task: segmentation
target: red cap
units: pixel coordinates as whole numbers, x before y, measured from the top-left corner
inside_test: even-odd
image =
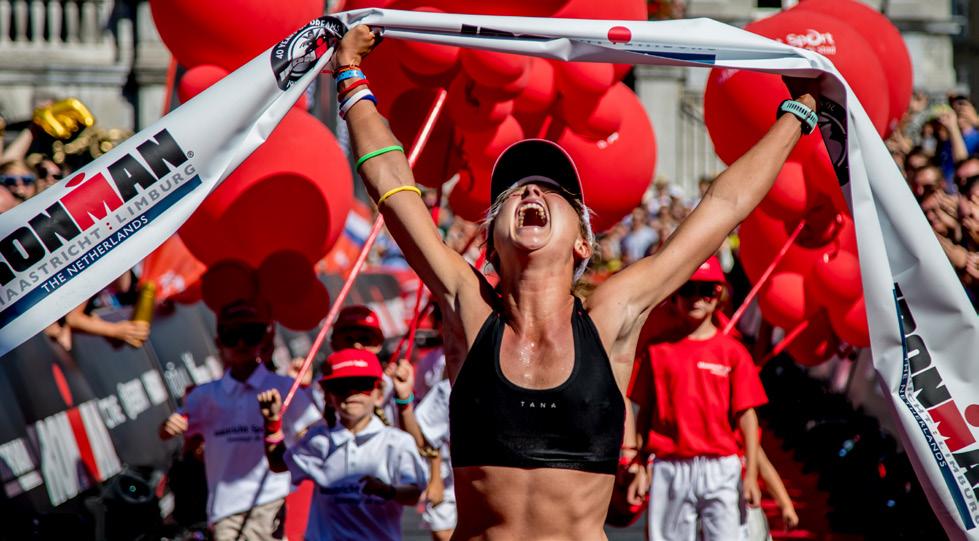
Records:
[[[327,381],[345,378],[364,377],[378,379],[383,378],[383,371],[377,356],[367,350],[353,349],[345,349],[333,353],[328,357],[324,367],[324,375],[320,381]]]
[[[368,329],[376,331],[383,341],[383,333],[378,316],[369,308],[363,305],[347,306],[341,310],[334,325],[334,332],[344,329],[357,328]]]
[[[689,279],[690,281],[726,283],[726,279],[718,259],[716,256],[712,256],[700,265],[700,266]]]

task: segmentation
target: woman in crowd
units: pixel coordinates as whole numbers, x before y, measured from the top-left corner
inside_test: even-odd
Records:
[[[591,258],[594,239],[573,160],[565,151],[550,141],[532,140],[517,143],[502,154],[492,172],[492,207],[487,220],[487,252],[501,279],[495,289],[459,255],[446,246],[432,223],[402,149],[374,105],[367,78],[358,65],[375,45],[375,35],[365,26],[351,28],[336,50],[334,75],[361,177],[412,268],[419,274],[442,309],[449,375],[454,384],[451,400],[451,444],[459,515],[455,539],[600,539],[617,466],[626,415],[622,393],[631,373],[631,363],[613,367],[609,359],[634,350],[645,316],[694,272],[761,200],[802,133],[815,128],[815,97],[800,91],[764,138],[714,181],[702,201],[656,254],[643,259],[599,285],[584,304],[572,294],[572,286]]]

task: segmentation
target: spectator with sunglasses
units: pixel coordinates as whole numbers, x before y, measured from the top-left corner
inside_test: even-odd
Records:
[[[25,201],[36,194],[36,182],[37,178],[34,172],[21,160],[13,160],[0,164],[0,183],[12,193],[15,197],[21,201]]]
[[[766,403],[767,399],[749,352],[734,338],[719,332],[712,319],[725,283],[718,259],[711,256],[673,296],[673,305],[682,323],[674,337],[644,348],[635,365],[627,394],[638,408],[636,425],[644,456],[652,457],[652,481],[650,485],[643,470],[636,476],[634,492],[641,496],[650,490],[648,531],[650,540],[694,540],[699,523],[704,541],[738,539],[742,517],[742,497],[749,505],[759,506],[761,495],[758,482],[759,454],[758,421],[754,408]],[[738,428],[744,437],[744,474],[742,486],[742,464],[735,432]]]
[[[160,437],[165,440],[182,434],[203,436],[208,495],[207,510],[215,541],[283,539],[284,501],[292,486],[289,474],[270,471],[264,455],[262,415],[254,406],[255,394],[271,388],[286,394],[294,380],[267,371],[260,358],[262,347],[273,325],[267,307],[262,303],[242,300],[231,303],[218,313],[216,345],[227,370],[222,378],[196,387],[185,396],[182,410],[170,416],[160,428]],[[292,444],[310,427],[323,419],[304,391],[295,395],[291,408],[280,422],[283,437]]]
[[[321,426],[311,429],[298,444],[286,444],[281,428],[282,391],[274,387],[258,395],[259,406],[265,421],[265,452],[270,469],[274,472],[290,471],[296,483],[309,478],[316,484],[305,535],[306,539],[396,541],[401,539],[401,517],[404,506],[415,506],[426,484],[426,470],[412,437],[404,431],[384,425],[373,413],[382,398],[382,369],[376,355],[363,349],[346,349],[330,354],[325,373],[320,382],[328,401],[338,414],[339,424],[332,428]]]

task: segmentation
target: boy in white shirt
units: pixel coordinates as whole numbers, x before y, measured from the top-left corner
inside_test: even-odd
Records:
[[[259,302],[237,301],[219,311],[217,344],[220,356],[227,370],[222,378],[196,387],[184,398],[184,408],[169,417],[160,428],[160,437],[165,440],[182,434],[201,435],[204,439],[204,455],[208,489],[207,514],[216,541],[283,539],[284,498],[292,491],[289,474],[271,472],[264,457],[262,416],[254,407],[254,394],[265,389],[274,388],[286,393],[294,380],[269,372],[260,362],[261,347],[273,330],[268,310]],[[296,395],[284,423],[285,435],[293,442],[313,423],[322,424],[322,417],[304,391]]]
[[[382,398],[382,369],[376,355],[363,349],[347,349],[331,354],[325,366],[326,375],[320,380],[328,402],[337,412],[339,424],[333,428],[319,426],[309,431],[298,444],[286,446],[282,432],[278,429],[281,407],[281,393],[274,388],[257,395],[261,412],[266,421],[266,457],[272,471],[290,471],[296,482],[311,478],[316,484],[305,536],[307,540],[323,541],[348,540],[397,541],[401,539],[401,518],[403,507],[415,505],[426,484],[425,467],[411,436],[400,430],[384,425],[373,413]]]

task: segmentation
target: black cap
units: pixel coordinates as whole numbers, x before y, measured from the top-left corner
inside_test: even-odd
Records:
[[[568,153],[554,142],[543,139],[525,139],[509,146],[496,161],[491,175],[491,195],[490,204],[494,203],[499,195],[527,177],[537,176],[552,180],[573,197],[583,201],[582,189],[576,166]]]

